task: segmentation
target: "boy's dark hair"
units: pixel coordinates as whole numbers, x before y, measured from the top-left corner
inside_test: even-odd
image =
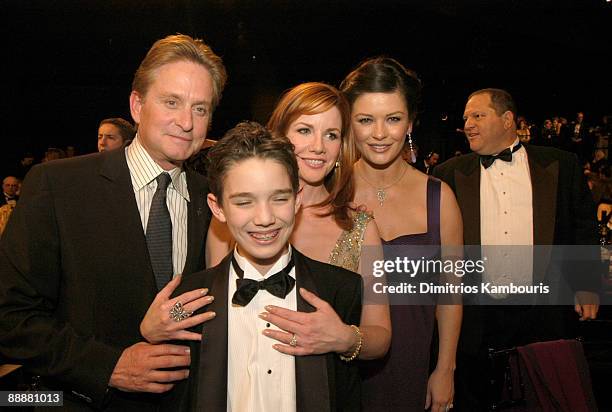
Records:
[[[210,192],[215,195],[218,203],[222,203],[224,178],[232,166],[242,161],[252,158],[268,159],[277,161],[287,170],[292,186],[293,191],[296,195],[299,187],[298,176],[298,167],[294,152],[294,147],[286,137],[274,136],[260,124],[255,122],[246,121],[240,123],[235,127],[227,132],[210,150],[208,157],[209,164],[208,169],[208,179]]]

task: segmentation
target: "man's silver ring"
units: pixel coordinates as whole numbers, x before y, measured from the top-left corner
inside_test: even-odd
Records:
[[[181,302],[176,302],[172,307],[169,312],[169,314],[170,318],[176,322],[179,322],[190,317],[193,313],[194,312],[186,311],[184,308]]]
[[[290,341],[289,340],[289,345],[292,347],[296,347],[297,345],[297,338],[296,334],[293,334],[293,335]]]

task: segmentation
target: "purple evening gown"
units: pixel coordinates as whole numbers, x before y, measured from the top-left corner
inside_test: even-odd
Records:
[[[389,351],[383,359],[361,362],[362,382],[362,403],[364,411],[424,411],[427,385],[430,369],[430,354],[435,318],[435,305],[398,305],[391,302],[392,341]],[[429,257],[439,257],[440,243],[440,194],[441,184],[439,180],[430,177],[427,183],[427,233],[404,235],[388,241],[383,240],[383,245],[404,246],[420,246],[416,248],[401,248],[402,255],[410,254],[416,259],[425,252]],[[385,248],[385,258],[390,259],[387,248]]]

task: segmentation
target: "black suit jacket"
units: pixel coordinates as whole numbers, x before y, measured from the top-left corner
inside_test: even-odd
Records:
[[[227,346],[228,329],[227,304],[229,269],[231,258],[231,252],[219,265],[206,271],[197,273],[185,278],[175,292],[175,296],[190,290],[206,287],[215,300],[203,309],[217,312],[215,318],[203,324],[201,331],[203,338],[201,342],[191,344],[192,361],[189,380],[178,385],[170,398],[166,400],[164,409],[171,410],[225,412],[227,395]],[[336,354],[296,356],[296,406],[298,412],[349,411],[360,411],[360,383],[356,362],[342,362]],[[309,259],[293,248],[296,274],[296,288],[306,288],[330,304],[345,323],[359,325],[361,312],[362,281],[359,275],[341,268]],[[297,292],[297,310],[304,312],[315,311]]]
[[[530,145],[526,146],[532,185],[533,201],[534,245],[582,245],[597,244],[597,234],[595,216],[595,207],[581,168],[574,154],[553,148]],[[478,156],[475,152],[448,160],[435,168],[434,174],[451,186],[455,193],[463,216],[464,226],[464,245],[480,245],[480,166]]]
[[[139,325],[157,291],[124,150],[120,150],[51,162],[35,166],[25,179],[20,200],[5,230],[0,247],[0,353],[15,363],[24,364],[29,372],[43,376],[46,386],[64,390],[67,404],[74,395],[82,408],[99,407],[109,398],[106,393],[109,378],[120,355],[125,348],[144,339],[140,336]],[[186,274],[203,269],[205,237],[209,221],[209,212],[205,202],[207,187],[201,176],[188,172],[187,181],[190,198],[188,209],[188,252],[184,270]],[[153,409],[157,407],[155,396],[116,392],[108,405],[115,410]]]
[[[595,207],[581,168],[574,154],[553,148],[530,145],[526,145],[532,188],[534,245],[597,245],[596,217]],[[465,245],[480,245],[480,169],[479,157],[475,152],[448,160],[435,168],[434,174],[451,186],[454,191],[463,216]],[[461,347],[474,350],[479,346],[481,335],[481,313],[474,307],[466,306],[464,316]],[[599,290],[599,278],[592,275],[584,277],[570,267],[564,274],[572,290]],[[542,276],[547,274],[547,256],[537,256],[534,260],[534,276]]]

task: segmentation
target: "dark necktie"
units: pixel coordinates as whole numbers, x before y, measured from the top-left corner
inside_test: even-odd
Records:
[[[151,264],[155,277],[158,290],[162,289],[170,280],[173,274],[172,247],[172,224],[166,201],[167,188],[171,180],[170,174],[163,172],[157,178],[157,188],[152,200],[147,226],[146,234],[146,238]]]
[[[512,154],[518,150],[522,145],[519,141],[519,143],[511,149],[507,148],[498,154],[496,155],[480,155],[480,161],[484,168],[486,169],[492,165],[497,159],[508,162],[512,161]]]
[[[289,275],[290,272],[294,265],[292,258],[287,266],[279,272],[262,281],[258,281],[244,278],[244,272],[237,262],[234,255],[232,258],[232,265],[239,278],[236,281],[237,285],[237,289],[232,298],[232,303],[241,306],[246,306],[261,289],[265,289],[274,296],[284,299],[291,291],[295,284],[295,279]]]

